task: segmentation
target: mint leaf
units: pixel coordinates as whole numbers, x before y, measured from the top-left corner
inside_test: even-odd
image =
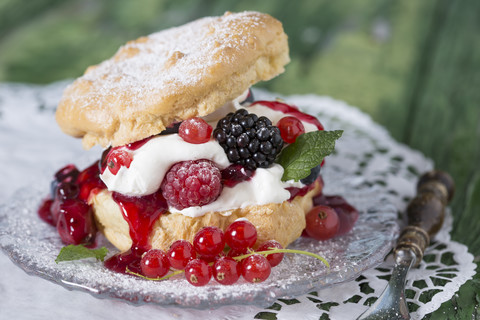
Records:
[[[282,177],[282,181],[287,181],[293,179],[297,181],[307,177],[310,173],[310,170],[321,163],[323,158],[332,153],[335,147],[335,141],[340,138],[343,132],[342,130],[338,130],[334,131],[316,131],[307,133],[300,135],[294,143],[284,148],[280,154],[277,162],[284,168],[284,173]]]
[[[95,258],[100,261],[103,261],[108,252],[108,249],[104,247],[97,249],[89,249],[82,245],[69,245],[62,248],[55,261],[58,265],[58,262],[79,260],[89,258]]]

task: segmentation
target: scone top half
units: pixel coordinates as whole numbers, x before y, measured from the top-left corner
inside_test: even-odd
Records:
[[[200,19],[179,27],[168,29],[127,43],[110,59],[87,69],[85,73],[66,89],[57,110],[56,120],[64,132],[76,137],[83,137],[83,147],[88,149],[97,144],[104,147],[125,145],[159,133],[172,123],[194,117],[208,115],[229,101],[239,96],[256,82],[268,80],[283,72],[285,66],[289,61],[287,37],[280,22],[269,15],[255,12],[227,13],[220,17],[209,17]]]

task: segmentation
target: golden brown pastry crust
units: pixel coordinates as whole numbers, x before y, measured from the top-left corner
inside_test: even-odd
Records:
[[[256,226],[258,234],[257,243],[258,245],[268,240],[275,239],[285,247],[298,238],[305,227],[305,216],[312,207],[312,197],[321,191],[321,184],[317,181],[315,187],[304,196],[297,196],[291,201],[286,201],[282,203],[253,206],[231,210],[231,215],[225,216],[218,212],[211,212],[196,218],[187,217],[179,213],[164,213],[155,223],[150,238],[151,247],[167,250],[175,240],[184,239],[192,242],[195,234],[204,226],[216,226],[224,230],[236,219],[245,218]],[[109,191],[105,190],[90,197],[90,203],[93,208],[97,225],[109,241],[122,252],[130,249],[132,242],[129,233],[129,226],[123,217],[119,207],[112,197]]]
[[[127,43],[110,59],[87,69],[84,75],[66,89],[57,110],[56,119],[64,133],[83,138],[83,146],[88,149],[96,144],[118,146],[137,141],[158,133],[174,121],[206,115],[238,96],[256,82],[270,79],[284,71],[284,65],[289,62],[287,38],[279,21],[268,15],[255,12],[227,13],[220,17],[209,17],[197,20],[182,26],[165,30]]]

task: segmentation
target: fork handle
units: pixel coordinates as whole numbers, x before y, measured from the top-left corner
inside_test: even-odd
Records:
[[[438,232],[442,226],[445,214],[445,207],[452,198],[454,193],[454,181],[448,173],[441,171],[434,170],[426,173],[421,176],[417,185],[417,195],[409,204],[407,208],[408,225],[402,232],[394,249],[395,257],[400,250],[411,250],[415,255],[415,266],[419,265],[423,257],[424,251],[430,242],[430,238]]]

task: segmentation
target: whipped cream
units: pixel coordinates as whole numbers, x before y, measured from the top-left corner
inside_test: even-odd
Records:
[[[122,166],[115,176],[109,170],[105,170],[100,177],[107,187],[109,191],[113,191],[130,196],[142,196],[154,193],[158,190],[165,175],[172,165],[178,162],[190,160],[208,159],[214,162],[221,169],[228,167],[230,163],[222,147],[214,139],[202,144],[193,144],[186,142],[177,134],[155,136],[137,150],[129,151],[133,153],[133,160],[128,168]]]
[[[142,196],[154,193],[159,189],[165,175],[173,164],[178,162],[192,160],[205,159],[213,161],[221,169],[228,167],[230,163],[222,147],[213,139],[206,143],[200,144],[193,144],[185,142],[178,134],[155,136],[137,150],[129,151],[133,153],[133,160],[128,168],[122,166],[115,176],[107,169],[100,177],[110,191],[114,191],[129,196]],[[217,200],[204,206],[191,207],[180,210],[170,207],[168,211],[179,213],[191,217],[198,217],[212,211],[221,212],[225,215],[229,215],[233,209],[242,208],[252,205],[262,205],[270,203],[280,203],[290,198],[290,192],[284,188],[291,187],[304,187],[302,183],[291,180],[286,182],[281,181],[284,170],[279,164],[274,164],[268,168],[257,168],[254,175],[250,180],[239,183],[233,187],[224,187]],[[208,122],[215,128],[216,122],[228,113],[244,107],[239,104],[240,98],[227,103],[214,113],[204,118]],[[250,113],[254,113],[258,116],[267,116],[275,125],[282,117],[287,116],[283,112],[274,110],[262,105],[257,104],[246,108]],[[315,125],[302,121],[307,132],[318,130]]]

